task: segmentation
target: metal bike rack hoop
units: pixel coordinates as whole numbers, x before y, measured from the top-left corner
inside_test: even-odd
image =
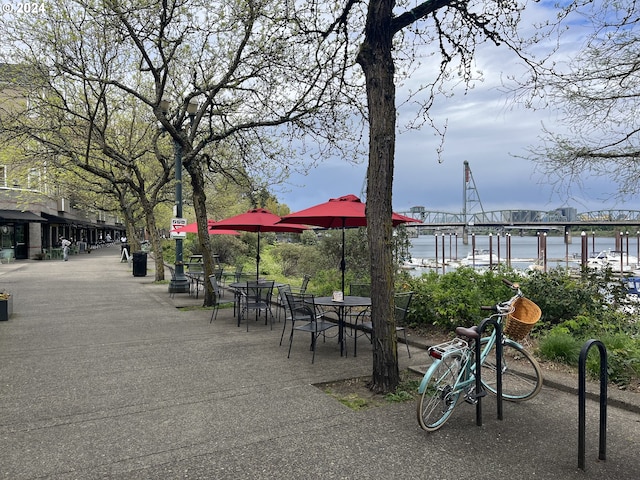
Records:
[[[599,456],[599,460],[606,460],[606,440],[607,408],[607,386],[608,378],[607,353],[606,348],[601,341],[592,339],[586,342],[581,351],[579,359],[579,424],[578,428],[579,432],[578,445],[578,466],[581,470],[585,471],[585,440],[586,430],[585,426],[586,412],[586,361],[588,353],[591,347],[595,345],[598,347],[600,354],[600,396],[599,400],[600,406]]]
[[[484,391],[482,386],[481,373],[481,336],[483,332],[488,324],[493,324],[496,331],[496,386],[497,408],[497,416],[498,420],[503,420],[502,391],[502,354],[503,350],[502,339],[502,327],[497,318],[490,317],[483,320],[478,327],[479,336],[475,343],[476,371],[476,396],[477,400],[476,407],[476,422],[477,426],[482,426],[482,406],[481,402],[484,395]]]

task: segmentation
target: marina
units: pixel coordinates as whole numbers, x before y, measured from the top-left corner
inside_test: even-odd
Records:
[[[412,238],[409,250],[411,258],[404,262],[403,268],[415,276],[430,271],[448,272],[462,266],[468,266],[482,269],[509,266],[518,270],[542,270],[560,267],[577,270],[584,261],[590,268],[599,269],[610,267],[614,272],[622,272],[626,274],[640,275],[638,263],[640,243],[638,236],[622,235],[607,237],[599,237],[588,235],[571,239],[568,243],[563,236],[537,235],[470,235],[468,243],[464,244],[460,236],[454,234],[442,233],[430,235],[422,235]]]

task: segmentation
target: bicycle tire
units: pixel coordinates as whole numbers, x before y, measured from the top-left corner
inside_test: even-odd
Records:
[[[528,400],[534,397],[540,392],[542,385],[542,373],[539,365],[535,358],[518,343],[506,338],[503,345],[502,374],[502,393],[503,399],[514,402],[518,402]],[[485,389],[492,394],[497,394],[496,363],[496,345],[494,345],[482,365],[482,383]],[[485,337],[480,341],[485,345],[489,339]]]
[[[463,364],[462,355],[457,352],[435,361],[425,375],[426,382],[425,387],[417,403],[417,416],[420,427],[424,430],[431,432],[437,430],[443,426],[450,416],[458,402],[461,392],[457,387],[460,369]]]

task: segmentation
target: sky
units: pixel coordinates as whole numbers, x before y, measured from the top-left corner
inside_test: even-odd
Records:
[[[512,102],[500,89],[501,77],[522,71],[515,55],[503,48],[487,45],[480,48],[475,67],[483,71],[484,80],[466,93],[461,89],[455,89],[452,97],[440,98],[431,111],[433,118],[448,122],[441,164],[436,155],[440,140],[428,126],[418,131],[401,132],[397,135],[393,195],[393,209],[398,212],[407,212],[411,206],[424,206],[427,210],[459,212],[463,209],[463,161],[468,161],[479,197],[485,211],[505,209],[530,209],[547,211],[566,206],[574,207],[580,212],[610,208],[633,208],[629,203],[621,204],[610,199],[616,188],[607,179],[586,179],[584,189],[571,199],[554,192],[553,186],[535,170],[535,164],[523,158],[531,148],[541,145],[542,125],[555,131],[563,130],[557,110],[534,111]],[[296,174],[291,177],[289,190],[277,196],[294,212],[339,196],[352,193],[364,198],[363,188],[366,175],[366,164],[354,165],[341,158],[328,158],[304,176]],[[585,38],[579,29],[574,28],[566,37],[562,48],[568,53],[580,47]],[[544,5],[534,4],[528,23],[533,26],[533,19],[554,14]],[[400,109],[398,125],[402,125],[409,113]],[[402,93],[399,89],[396,104],[400,104]],[[415,81],[419,82],[420,71],[416,71]]]

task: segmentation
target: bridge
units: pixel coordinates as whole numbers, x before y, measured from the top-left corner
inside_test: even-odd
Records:
[[[429,211],[424,207],[420,206],[412,207],[409,211],[399,212],[420,222],[413,225],[419,227],[446,228],[460,228],[465,232],[469,227],[512,229],[562,229],[566,231],[572,228],[585,228],[598,226],[619,227],[633,227],[640,228],[640,210],[608,209],[578,213],[574,207],[563,207],[548,211],[520,209],[485,211],[482,205],[468,161],[463,161],[463,179],[464,185],[463,210],[459,213],[455,213],[436,211]]]
[[[535,210],[499,210],[474,213],[455,213],[436,211],[429,211],[421,207],[414,207],[408,212],[397,212],[420,221],[413,226],[441,228],[446,227],[494,227],[507,229],[512,228],[557,228],[561,227],[576,228],[601,226],[620,227],[640,227],[640,210],[609,209],[579,213],[572,208],[563,208],[549,211]]]

